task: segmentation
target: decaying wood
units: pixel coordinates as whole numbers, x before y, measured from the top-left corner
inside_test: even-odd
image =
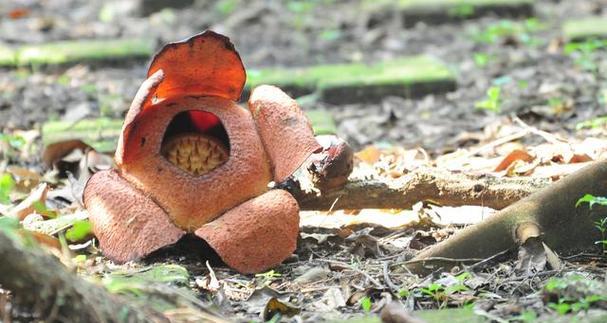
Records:
[[[39,315],[41,320],[48,322],[163,322],[168,321],[164,316],[152,310],[138,308],[128,304],[121,298],[106,291],[101,287],[92,284],[68,272],[55,257],[46,254],[39,248],[24,246],[10,238],[0,230],[0,286],[13,292],[15,304],[26,310]]]
[[[444,259],[485,258],[508,249],[515,248],[528,237],[539,235],[547,246],[561,255],[573,254],[577,252],[593,250],[600,251],[600,246],[594,242],[603,239],[593,223],[607,214],[604,207],[595,206],[590,210],[587,205],[576,207],[576,202],[586,194],[601,196],[607,196],[607,161],[600,161],[582,169],[509,206],[478,224],[466,228],[454,236],[421,252],[406,266],[411,270],[418,273],[425,273],[439,268],[448,269],[458,264],[453,261],[448,261]]]
[[[490,207],[496,209],[502,209],[519,200],[545,187],[550,183],[550,179],[522,177],[517,178],[505,177],[500,178],[484,174],[477,175],[471,174],[456,173],[435,168],[425,167],[416,169],[396,179],[355,179],[348,182],[344,188],[335,191],[325,192],[319,195],[314,192],[308,192],[298,191],[293,193],[298,201],[302,210],[354,209],[371,208],[384,208],[405,209],[409,208],[419,201],[431,201],[438,204],[447,206],[478,205]]]

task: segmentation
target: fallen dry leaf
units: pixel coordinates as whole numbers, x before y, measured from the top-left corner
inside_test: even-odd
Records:
[[[547,264],[546,254],[540,237],[531,237],[521,244],[518,253],[518,258],[516,268],[517,272],[529,276],[539,272],[543,271]]]
[[[264,321],[268,321],[272,319],[277,315],[280,317],[286,316],[287,317],[291,317],[296,315],[300,313],[301,309],[300,309],[289,304],[288,303],[279,301],[276,297],[272,297],[265,306],[262,317]]]
[[[499,172],[507,169],[511,166],[510,165],[517,161],[531,162],[534,158],[533,156],[528,153],[524,150],[516,149],[509,153],[500,163],[494,170],[495,172]]]
[[[354,154],[354,155],[357,159],[361,161],[369,164],[373,164],[379,161],[380,155],[381,157],[381,152],[377,147],[372,145],[369,145]]]
[[[60,162],[63,158],[71,153],[75,150],[79,150],[83,152],[91,147],[82,141],[80,140],[67,140],[50,144],[45,147],[42,156],[42,160],[46,166],[50,168]]]

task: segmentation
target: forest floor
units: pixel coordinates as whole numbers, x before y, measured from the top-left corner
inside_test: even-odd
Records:
[[[271,1],[174,1],[170,7],[184,2],[184,8],[170,8],[167,1],[109,1],[59,0],[46,2],[16,1],[0,4],[0,176],[0,194],[0,214],[10,214],[44,182],[51,188],[42,200],[44,206],[29,204],[34,214],[23,215],[22,227],[59,237],[87,215],[72,197],[65,171],[79,162],[81,154],[62,160],[63,169],[50,169],[43,164],[43,127],[53,121],[73,125],[84,119],[107,118],[121,121],[146,73],[150,55],[164,44],[187,38],[208,28],[226,35],[234,43],[251,77],[258,71],[325,66],[329,64],[378,64],[416,55],[429,55],[449,71],[451,86],[429,82],[422,95],[408,91],[377,93],[368,89],[379,84],[355,84],[356,97],[335,97],[316,91],[291,91],[305,111],[322,111],[335,121],[334,131],[357,151],[354,177],[398,178],[419,167],[436,167],[450,171],[510,177],[534,177],[555,180],[585,165],[605,158],[607,113],[607,21],[607,2],[599,0],[529,1],[529,7],[483,11],[466,4],[415,23],[405,7],[371,5],[372,1],[307,0]],[[421,201],[411,209],[383,209],[303,211],[299,243],[295,254],[276,269],[257,275],[242,275],[224,266],[197,241],[184,241],[139,262],[119,266],[104,258],[89,234],[66,241],[56,254],[81,274],[144,304],[153,304],[178,321],[184,307],[193,313],[206,311],[229,321],[242,321],[273,320],[314,322],[359,319],[363,322],[379,321],[377,314],[393,300],[424,320],[441,322],[441,314],[453,321],[485,321],[588,320],[605,315],[607,288],[604,254],[580,254],[563,257],[563,268],[535,267],[533,271],[522,270],[515,251],[513,256],[487,266],[465,267],[421,277],[411,274],[403,264],[422,248],[444,240],[464,227],[478,222],[496,211],[482,206],[449,207]],[[20,48],[68,40],[80,40],[143,39],[152,43],[151,51],[130,56],[42,63],[22,61],[26,55],[12,56]],[[530,158],[504,163],[514,150],[525,150]],[[16,322],[28,317],[27,309],[11,309]],[[351,86],[347,73],[334,82]],[[0,306],[10,293],[0,288]],[[577,30],[593,17],[589,30]],[[172,290],[146,288],[156,283]],[[415,11],[413,17],[425,17]]]

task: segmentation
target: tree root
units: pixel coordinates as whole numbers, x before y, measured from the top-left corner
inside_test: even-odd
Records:
[[[444,259],[486,258],[499,252],[517,247],[529,237],[539,236],[550,248],[558,253],[565,255],[588,250],[601,251],[600,246],[595,242],[604,239],[595,227],[594,222],[605,217],[606,208],[594,206],[591,210],[586,204],[576,208],[576,202],[586,194],[601,196],[607,196],[607,161],[601,161],[592,164],[552,184],[505,208],[478,224],[466,228],[452,237],[421,252],[406,265],[409,270],[421,274],[442,268],[447,270],[460,263]]]
[[[41,249],[25,246],[10,238],[0,230],[0,286],[13,292],[15,304],[38,316],[42,320],[48,322],[169,322],[163,315],[151,309],[134,307],[118,296],[109,293],[103,288],[90,283],[66,271],[64,266],[53,256],[45,254]]]

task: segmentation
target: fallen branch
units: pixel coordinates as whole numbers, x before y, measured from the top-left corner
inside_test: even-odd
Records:
[[[143,309],[130,305],[120,297],[109,293],[101,287],[92,284],[68,272],[55,257],[45,254],[38,248],[24,246],[0,232],[0,286],[14,293],[15,304],[38,316],[41,320],[49,322],[163,322],[168,321],[164,316],[150,309]]]
[[[370,180],[360,179],[352,180],[342,189],[328,192],[318,195],[314,192],[305,192],[298,190],[293,193],[298,201],[302,210],[354,209],[371,208],[384,208],[405,209],[409,208],[419,201],[431,201],[438,204],[451,206],[472,205],[478,205],[490,207],[496,209],[502,209],[544,187],[550,183],[550,179],[522,177],[516,178],[504,177],[500,178],[484,174],[480,175],[457,173],[430,167],[419,168],[397,179],[376,179]]]
[[[578,252],[591,250],[600,251],[597,241],[602,239],[599,231],[595,227],[594,222],[605,217],[605,208],[596,206],[589,210],[587,205],[576,207],[576,202],[586,194],[601,196],[607,196],[607,161],[601,161],[592,164],[519,201],[500,211],[478,224],[465,228],[454,236],[421,252],[407,264],[409,270],[419,273],[425,273],[439,268],[448,269],[458,264],[453,259],[472,258],[485,258],[508,249],[516,248],[529,237],[537,236],[548,246],[558,253],[566,255]],[[448,262],[442,258],[451,259]]]

